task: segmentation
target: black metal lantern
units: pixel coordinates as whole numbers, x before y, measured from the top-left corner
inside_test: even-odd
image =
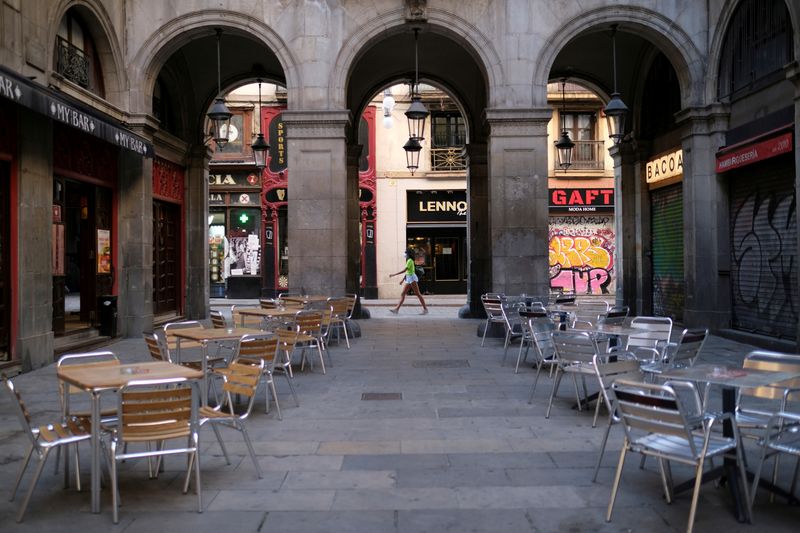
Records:
[[[424,139],[425,122],[430,113],[422,102],[418,92],[419,88],[418,65],[418,38],[419,28],[414,28],[415,66],[415,78],[411,85],[411,104],[405,114],[407,118],[409,135],[409,141],[403,146],[406,152],[407,162],[407,167],[412,174],[418,167],[419,157],[421,149],[421,143]]]
[[[406,153],[407,167],[411,174],[413,175],[418,168],[420,154],[422,147],[416,138],[410,137],[403,147]]]
[[[256,167],[261,171],[266,167],[266,155],[270,147],[263,136],[261,122],[261,81],[259,78],[258,83],[258,105],[257,118],[259,129],[256,139],[251,146]]]
[[[575,143],[570,139],[568,131],[563,126],[565,114],[565,88],[566,78],[562,78],[562,104],[561,108],[560,121],[562,126],[560,139],[554,144],[557,150],[558,164],[565,172],[571,165],[571,164]]]
[[[610,100],[604,109],[607,121],[609,136],[613,141],[615,145],[619,144],[624,136],[625,119],[628,111],[628,108],[621,99],[620,95],[617,91],[617,77],[615,36],[617,28],[616,23],[611,27],[612,49],[613,81],[613,90]]]
[[[222,30],[218,28],[216,29],[217,39],[217,69],[218,95],[206,116],[212,121],[213,138],[219,149],[223,149],[228,141],[228,136],[230,129],[230,122],[232,114],[225,104],[221,92],[220,57],[220,41]]]

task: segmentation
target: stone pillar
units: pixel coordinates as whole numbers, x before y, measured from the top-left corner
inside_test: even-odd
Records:
[[[729,112],[720,105],[701,108],[683,109],[676,117],[683,128],[682,141],[683,157],[684,257],[685,300],[684,323],[688,326],[701,326],[716,329],[728,327],[730,322],[730,247],[727,182],[717,176],[715,166],[715,154],[720,146],[724,146]]]
[[[629,305],[631,315],[649,313],[646,296],[650,273],[649,240],[650,236],[649,197],[640,172],[640,157],[643,147],[635,147],[627,142],[610,148],[614,160],[615,190],[615,227],[616,239],[615,262],[617,291],[615,301],[616,305]]]
[[[346,292],[359,294],[360,290],[361,256],[360,214],[359,197],[359,158],[363,149],[363,145],[347,145],[346,189],[347,233],[346,243],[347,247],[347,270],[345,282]]]
[[[210,293],[208,231],[208,187],[209,165],[211,154],[210,149],[204,145],[198,145],[190,149],[186,172],[185,222],[186,232],[186,242],[183,247],[186,258],[186,274],[185,315],[187,319],[202,319],[208,316]]]
[[[153,331],[153,308],[152,304],[153,284],[152,256],[153,252],[152,171],[154,161],[150,158],[145,158],[126,150],[120,150],[118,169],[118,191],[119,251],[117,272],[123,275],[117,280],[118,292],[119,333],[127,337],[139,337],[145,331]]]
[[[795,165],[795,197],[800,199],[800,179],[797,178],[800,176],[800,151],[797,147],[797,139],[800,139],[800,64],[796,61],[787,66],[786,71],[786,76],[794,85],[794,131],[795,147],[794,151]],[[797,248],[800,252],[800,217],[796,217],[798,225],[797,231],[798,239]],[[800,349],[800,322],[798,322],[797,343],[798,349]],[[795,275],[800,276],[800,268]],[[798,280],[798,286],[800,286],[800,280]]]
[[[17,299],[18,319],[16,353],[24,371],[41,367],[53,362],[54,343],[52,327],[53,307],[53,289],[51,255],[52,235],[53,171],[53,136],[52,123],[47,117],[19,107],[17,116],[18,164],[18,215],[17,234],[10,237],[17,241],[17,259],[18,285],[13,294]]]
[[[285,111],[283,116],[287,134],[289,165],[291,172],[289,183],[288,227],[289,283],[290,289],[313,294],[335,295],[345,293],[348,267],[347,221],[348,217],[347,194],[347,168],[345,138],[345,128],[349,121],[349,113],[345,111]]]
[[[491,291],[492,284],[491,273],[491,250],[489,244],[489,191],[488,168],[488,146],[484,143],[470,143],[466,148],[468,157],[467,190],[469,207],[468,212],[468,247],[467,252],[468,264],[467,304],[459,310],[459,318],[485,318],[485,313],[480,298],[482,294]]]
[[[530,109],[489,109],[486,113],[491,129],[488,164],[489,174],[488,200],[490,242],[474,244],[491,247],[491,282],[493,291],[509,294],[525,293],[546,296],[549,292],[548,245],[548,150],[547,125],[552,115],[552,108]]]

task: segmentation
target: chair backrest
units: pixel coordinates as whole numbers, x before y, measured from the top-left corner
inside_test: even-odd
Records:
[[[274,333],[278,341],[278,350],[290,353],[294,349],[299,333],[299,328],[296,324],[289,327],[275,330]]]
[[[221,311],[217,310],[210,310],[210,317],[213,327],[217,329],[225,329],[229,327],[228,323]]]
[[[196,423],[197,407],[192,388],[184,378],[145,380],[133,380],[119,390],[117,438],[122,441],[147,442],[177,438],[188,436]]]
[[[623,325],[629,314],[629,306],[614,306],[609,309],[604,316],[600,317],[599,322],[606,325]]]
[[[555,356],[555,345],[553,341],[553,334],[557,328],[552,319],[545,317],[541,317],[528,320],[528,326],[532,332],[534,345],[538,353],[539,357],[543,360]]]
[[[669,357],[668,363],[673,368],[691,367],[695,362],[708,336],[708,329],[684,329],[681,334],[680,338],[674,352]]]
[[[554,303],[561,305],[566,304],[568,305],[576,303],[576,294],[561,294],[556,296]]]
[[[319,311],[299,311],[295,316],[295,323],[299,328],[300,333],[316,336],[320,334],[323,321],[323,313]]]
[[[783,372],[800,372],[800,354],[792,354],[763,350],[756,350],[746,354],[743,364],[743,368]],[[772,400],[782,399],[786,388],[800,388],[800,377],[767,386],[752,388],[740,388],[740,395]]]
[[[354,293],[348,293],[344,296],[348,299],[348,307],[346,319],[351,320],[358,301],[358,294]]]
[[[31,417],[24,402],[21,397],[14,384],[5,374],[2,374],[2,378],[5,388],[11,397],[14,410],[17,415],[23,430],[34,448],[40,448],[40,443],[33,433],[31,425],[32,424]]]
[[[488,318],[493,319],[498,319],[502,318],[502,299],[496,295],[487,293],[481,296],[481,301]]]
[[[160,337],[153,333],[143,333],[143,336],[150,355],[153,360],[172,362],[164,340]]]
[[[279,307],[279,301],[275,299],[260,299],[259,303],[261,308],[264,309],[274,309]]]
[[[247,401],[246,409],[237,416],[242,419],[247,418],[251,412],[255,401],[256,393],[265,362],[261,360],[256,362],[245,364],[234,361],[228,366],[224,378],[223,391],[225,395],[225,400],[223,408],[227,407],[227,411],[232,415],[236,415],[234,403],[231,396],[233,394],[246,397]]]
[[[702,406],[695,386],[689,382],[668,382],[662,385],[617,379],[612,385],[610,397],[622,422],[629,441],[635,440],[639,434],[647,434],[655,436],[664,435],[682,438],[696,460],[700,454],[696,440],[692,434],[692,429],[697,427],[698,414],[702,414]]]
[[[594,357],[599,351],[596,342],[592,336],[586,332],[562,331],[554,331],[552,335],[556,355],[561,363],[592,363]]]
[[[626,358],[622,355],[616,361],[610,362],[606,362],[604,357],[599,354],[595,354],[593,361],[594,372],[598,379],[600,391],[612,416],[616,417],[612,401],[613,399],[608,390],[615,381],[619,379],[626,380],[632,382],[640,382],[644,381],[644,374],[640,367],[640,362],[636,359],[632,357]]]
[[[637,316],[631,322],[631,327],[642,330],[644,334],[641,336],[634,334],[629,335],[627,346],[628,350],[639,346],[651,348],[655,348],[660,351],[666,346],[670,339],[673,324],[671,318],[667,317],[645,316]]]
[[[183,321],[181,322],[175,322],[166,324],[163,328],[167,350],[170,355],[170,360],[172,355],[177,348],[178,342],[178,338],[172,333],[175,331],[180,329],[203,328],[203,325],[197,321]],[[197,348],[201,346],[199,342],[184,339],[180,341],[181,349]]]
[[[349,306],[349,299],[346,297],[338,297],[334,298],[328,298],[327,301],[331,308],[331,314],[333,319],[341,321],[345,320],[347,318]]]
[[[260,360],[271,370],[273,364],[274,364],[278,346],[278,337],[272,334],[262,334],[260,335],[243,335],[239,343],[238,348],[232,360],[236,362],[250,364],[258,364]]]
[[[254,306],[244,305],[233,305],[231,309],[234,325],[238,327],[239,326],[256,329],[261,329],[263,318],[259,316],[247,315],[243,315],[240,311],[244,309],[254,309]]]
[[[577,308],[574,313],[576,320],[596,324],[600,319],[602,317],[606,315],[609,309],[609,304],[602,300],[589,300],[585,301],[577,301]]]
[[[506,325],[506,328],[510,331],[518,333],[521,331],[521,325],[524,320],[519,311],[524,308],[524,303],[509,304],[504,302],[501,306],[501,315]]]

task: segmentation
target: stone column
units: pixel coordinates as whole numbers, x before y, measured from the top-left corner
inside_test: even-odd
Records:
[[[468,264],[467,304],[459,310],[459,318],[485,318],[485,313],[480,298],[482,294],[491,291],[492,282],[491,275],[491,251],[489,244],[489,191],[488,168],[488,146],[484,143],[470,143],[466,148],[468,157],[467,190],[469,207],[468,212],[468,247],[467,252]]]
[[[208,188],[209,164],[211,157],[211,150],[206,145],[196,145],[190,150],[186,170],[185,224],[186,228],[186,242],[184,246],[186,262],[185,315],[187,319],[202,319],[208,316],[210,293],[208,231]]]
[[[16,346],[16,354],[24,371],[41,367],[53,362],[54,343],[52,327],[53,307],[53,286],[51,256],[52,233],[53,175],[53,134],[52,123],[47,117],[19,107],[17,117],[18,163],[17,176],[18,189],[17,234],[9,236],[17,241],[17,259],[18,285],[12,296],[17,299],[18,319]]]
[[[152,179],[153,159],[145,158],[126,150],[120,150],[118,169],[118,237],[119,247],[118,266],[115,270],[122,275],[117,279],[118,295],[119,332],[126,337],[139,337],[145,331],[153,331],[153,273],[152,266],[153,244]]]
[[[549,292],[548,247],[548,158],[547,126],[553,112],[549,107],[532,109],[489,109],[486,113],[491,129],[488,164],[489,173],[488,202],[490,243],[475,243],[475,245],[491,247],[491,281],[493,291],[509,294],[525,293],[546,296]]]
[[[347,271],[345,280],[347,293],[360,293],[361,258],[359,188],[359,158],[364,147],[360,145],[347,145],[346,189],[347,235],[346,243],[347,247]]]
[[[349,113],[345,111],[285,111],[283,117],[286,126],[290,175],[288,187],[288,225],[289,285],[291,289],[312,294],[336,295],[345,293],[348,267],[347,220],[347,170],[345,138],[345,128],[349,121]]]
[[[644,297],[649,274],[649,197],[640,172],[640,154],[643,147],[634,147],[629,143],[612,146],[610,150],[614,161],[615,191],[615,221],[616,245],[615,256],[616,284],[617,288],[615,301],[616,305],[628,305],[631,315],[648,313],[648,307]]]
[[[684,313],[684,323],[688,326],[701,326],[716,329],[727,327],[730,323],[730,246],[727,182],[717,176],[715,166],[715,154],[720,146],[725,146],[725,133],[727,129],[728,111],[721,106],[683,109],[676,117],[683,128],[682,142],[683,156],[684,256],[684,274],[686,295]]]

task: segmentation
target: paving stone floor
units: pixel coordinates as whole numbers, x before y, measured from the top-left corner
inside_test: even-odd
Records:
[[[371,309],[373,319],[361,321],[362,334],[348,351],[344,345],[331,347],[333,363],[325,376],[316,368],[295,377],[301,406],[295,407],[284,382],[277,380],[284,420],[263,412],[263,388],[248,427],[265,477],[257,479],[238,432],[223,430],[233,462],[227,466],[210,429],[201,432],[204,513],[197,514],[195,494],[181,495],[182,458],[167,459],[166,470],[158,480],[148,480],[144,463],[128,462],[122,467],[120,524],[112,525],[108,492],[104,491],[102,514],[90,514],[88,493],[61,489],[61,479],[48,464],[22,524],[13,522],[18,502],[7,502],[26,444],[6,394],[0,395],[0,531],[69,531],[184,532],[228,531],[409,533],[413,532],[684,531],[688,514],[689,494],[680,495],[671,506],[664,502],[654,461],[640,471],[637,458],[627,461],[612,523],[603,521],[622,435],[615,426],[597,484],[590,482],[603,428],[591,428],[592,413],[572,410],[571,391],[565,386],[555,401],[550,420],[543,418],[552,381],[541,379],[532,405],[526,403],[534,372],[528,365],[515,375],[512,366],[501,367],[502,345],[498,339],[488,339],[484,348],[476,334],[480,320],[457,320],[455,307],[432,307],[431,315],[418,316],[419,309],[409,305],[394,317],[385,306]],[[709,484],[702,487],[695,531],[797,531],[800,509],[758,494],[754,525],[738,524],[732,514],[728,490]],[[17,377],[17,383],[34,419],[55,419],[58,411],[55,371],[53,366]],[[708,344],[704,360],[739,363],[750,347],[715,337]],[[143,341],[128,338],[110,346],[126,361],[147,359]],[[402,400],[362,400],[364,393],[401,393]],[[83,480],[88,486],[88,452],[84,449]],[[675,479],[690,476],[687,469],[674,467]]]

